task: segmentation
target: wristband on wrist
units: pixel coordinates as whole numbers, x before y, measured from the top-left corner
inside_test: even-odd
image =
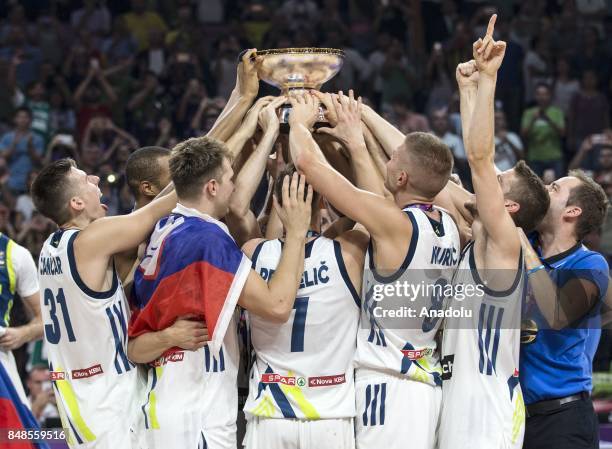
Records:
[[[536,272],[545,268],[545,265],[542,264],[538,266],[527,271],[527,276],[528,276]]]

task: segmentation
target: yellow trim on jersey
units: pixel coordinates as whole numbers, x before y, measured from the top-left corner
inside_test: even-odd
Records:
[[[16,294],[15,293],[16,285],[16,278],[13,264],[12,259],[12,254],[14,243],[13,241],[9,239],[7,244],[6,255],[7,272],[9,277],[9,290],[12,295]],[[13,305],[13,299],[10,299],[8,303],[6,312],[4,318],[4,322],[7,327],[10,323],[10,313],[12,309]]]
[[[76,444],[75,439],[73,435],[73,431],[70,426],[65,409],[61,400],[58,400],[56,405],[59,413],[63,428],[68,430],[67,433],[67,442],[70,447]]]
[[[80,436],[84,441],[89,442],[93,441],[97,438],[85,422],[81,414],[74,390],[68,380],[56,380],[55,382],[60,394],[63,403],[65,403],[70,413],[72,421],[76,429],[80,432]],[[57,371],[64,371],[62,367],[57,367]]]
[[[9,277],[9,288],[11,293],[15,295],[16,287],[16,278],[13,264],[12,259],[12,255],[14,243],[12,240],[9,240],[7,246],[7,253],[6,257],[8,273]]]
[[[251,413],[254,415],[267,418],[272,418],[275,414],[276,409],[274,403],[271,398],[263,393],[264,394],[263,398],[257,406],[253,410]]]
[[[296,385],[292,386],[285,385],[281,384],[280,387],[282,392],[287,396],[291,396],[293,400],[297,403],[298,408],[302,411],[306,419],[320,419],[320,416],[313,405],[306,399],[300,387]],[[294,373],[289,370],[288,375],[289,377],[293,377]]]
[[[517,391],[517,398],[512,420],[512,432],[511,436],[513,445],[516,442],[521,432],[521,429],[524,424],[525,420],[525,407],[523,398],[521,390]]]
[[[161,429],[158,421],[156,408],[157,404],[156,396],[152,389],[149,394],[149,417],[150,427],[153,429]],[[163,372],[163,367],[155,367],[155,372],[157,379],[157,383],[161,379]]]

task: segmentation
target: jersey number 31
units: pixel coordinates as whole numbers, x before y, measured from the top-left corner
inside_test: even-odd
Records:
[[[57,304],[61,310],[69,342],[76,341],[67,307],[65,296],[62,287],[58,291],[57,295],[53,295],[52,289],[45,289],[44,294],[44,305],[49,308],[49,314],[52,324],[45,324],[44,328],[47,341],[52,344],[58,344],[61,338],[61,329],[57,314],[58,310]]]

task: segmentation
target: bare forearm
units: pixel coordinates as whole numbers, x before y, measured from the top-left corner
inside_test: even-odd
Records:
[[[18,327],[25,332],[26,338],[25,336],[25,341],[28,342],[41,339],[43,334],[43,327],[42,320],[41,316],[35,316],[28,324]]]
[[[464,147],[467,148],[468,142],[468,137],[472,121],[472,115],[473,115],[477,92],[477,88],[464,87],[460,89],[460,115]]]
[[[251,200],[255,193],[265,171],[267,160],[278,134],[274,131],[270,131],[265,133],[262,139],[256,149],[251,155],[240,171],[236,180],[235,186],[236,188],[231,201],[230,206],[233,212],[239,215],[244,215],[248,211]]]
[[[477,93],[467,139],[466,149],[470,165],[484,161],[492,163],[494,155],[494,97],[496,81],[496,77],[488,76],[481,74],[479,80]]]
[[[304,250],[305,236],[288,234],[286,237],[280,261],[277,268],[268,285],[270,299],[273,303],[271,305],[279,318],[287,319],[293,307],[296,292],[301,279],[304,267]]]
[[[165,330],[162,331],[146,333],[130,340],[128,344],[128,358],[135,363],[148,363],[155,360],[168,350],[173,347],[173,343],[170,340],[169,336]]]
[[[113,103],[117,101],[117,96],[114,90],[103,75],[101,72],[99,76],[98,75],[98,80],[104,92],[107,96],[109,101]]]
[[[368,127],[381,145],[388,157],[401,145],[403,144],[405,138],[404,134],[380,116],[372,109],[366,106],[364,106],[362,110],[362,120]]]
[[[384,196],[384,188],[378,175],[366,146],[365,143],[361,146],[352,146],[349,149],[351,156],[351,161],[355,176],[356,183],[359,188]]]
[[[244,123],[238,128],[237,132],[233,133],[226,142],[229,152],[234,159],[240,154],[244,147],[248,139],[252,138],[252,134],[246,130]]]

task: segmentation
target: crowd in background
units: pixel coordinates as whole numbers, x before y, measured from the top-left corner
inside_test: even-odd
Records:
[[[41,165],[65,156],[74,158],[87,173],[97,174],[110,215],[132,211],[133,199],[123,176],[128,155],[139,146],[156,145],[170,148],[185,138],[202,135],[211,127],[233,89],[238,54],[244,48],[327,47],[344,49],[346,55],[341,72],[323,87],[323,91],[354,90],[404,132],[429,131],[443,139],[454,153],[457,171],[466,186],[471,185],[462,140],[455,72],[458,62],[470,60],[474,38],[483,35],[489,16],[496,11],[501,16],[496,32],[507,44],[506,55],[498,76],[495,124],[497,166],[504,171],[523,158],[548,183],[572,168],[583,168],[601,184],[612,199],[612,132],[610,121],[612,85],[612,2],[604,0],[457,1],[379,0],[155,0],[32,0],[16,1],[0,0],[0,231],[30,249],[35,259],[54,225],[35,211],[27,189]],[[598,234],[588,236],[588,244],[612,260],[612,217]],[[261,84],[260,95],[277,94],[277,89]],[[36,388],[40,372],[34,370],[30,382]]]

